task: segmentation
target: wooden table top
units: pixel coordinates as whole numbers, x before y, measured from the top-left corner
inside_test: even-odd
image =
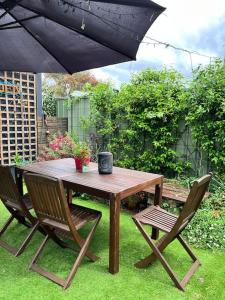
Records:
[[[152,185],[160,184],[163,179],[162,175],[138,171],[117,167],[113,167],[113,174],[101,175],[98,172],[98,165],[95,163],[90,163],[88,171],[89,172],[83,173],[76,172],[75,164],[73,158],[68,158],[66,159],[54,160],[34,163],[24,166],[18,167],[22,170],[53,177],[63,180],[64,183],[76,186],[78,190],[98,196],[110,199],[118,197],[121,199],[140,191]]]

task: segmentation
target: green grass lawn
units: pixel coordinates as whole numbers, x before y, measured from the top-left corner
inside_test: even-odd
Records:
[[[150,250],[143,238],[135,227],[130,215],[126,212],[121,212],[121,241],[120,272],[115,275],[108,274],[108,242],[109,210],[106,205],[87,200],[76,200],[79,204],[97,209],[102,211],[103,216],[91,245],[92,251],[102,258],[93,264],[85,258],[78,271],[71,285],[66,291],[38,274],[28,270],[28,265],[43,237],[37,232],[33,238],[27,249],[20,257],[16,258],[0,247],[0,299],[8,300],[31,299],[47,300],[70,299],[76,300],[101,299],[127,299],[166,299],[202,299],[219,300],[225,299],[225,253],[194,249],[200,260],[202,265],[189,282],[184,293],[175,288],[159,262],[157,262],[145,269],[137,269],[133,266],[136,261],[146,256]],[[50,241],[45,251],[41,264],[61,276],[66,276],[74,261],[74,252],[68,249],[64,250]],[[166,249],[165,254],[175,271],[182,277],[190,265],[190,260],[177,241]],[[14,245],[18,245],[21,238],[25,236],[27,229],[15,222],[4,236],[4,239]],[[9,215],[0,203],[0,227]]]

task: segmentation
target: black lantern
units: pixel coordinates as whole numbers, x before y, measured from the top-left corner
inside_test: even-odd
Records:
[[[100,152],[98,155],[98,168],[99,174],[110,174],[112,173],[113,163],[113,157],[112,153],[108,152]]]

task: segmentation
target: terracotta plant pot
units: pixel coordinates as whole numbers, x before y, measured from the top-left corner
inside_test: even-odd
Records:
[[[90,162],[90,158],[88,158],[82,159],[78,157],[74,157],[76,169],[77,171],[83,173],[81,172],[86,172],[87,170],[87,166],[88,166]]]

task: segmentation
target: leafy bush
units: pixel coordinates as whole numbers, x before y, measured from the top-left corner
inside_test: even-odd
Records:
[[[46,86],[48,85],[43,85],[42,93],[43,101],[43,110],[47,115],[48,116],[55,117],[56,115],[56,102],[54,98],[54,90],[50,87]]]
[[[224,64],[221,60],[217,60],[216,62],[207,66],[200,66],[194,71],[193,78],[189,88],[188,109],[186,120],[191,127],[193,137],[197,142],[199,149],[204,151],[208,158],[210,169],[217,172],[221,175],[225,175],[225,87],[225,69]]]
[[[47,147],[44,147],[43,151],[40,154],[37,160],[40,161],[53,160],[63,158],[67,158],[72,157],[74,156],[73,152],[74,154],[75,143],[73,138],[67,134],[63,135],[59,134],[60,135],[53,135]]]
[[[186,167],[185,163],[178,161],[175,149],[173,149],[173,145],[178,141],[180,135],[179,128],[179,122],[180,118],[184,112],[183,102],[185,95],[185,89],[182,76],[174,70],[165,70],[157,71],[148,69],[134,76],[130,84],[124,85],[118,95],[119,101],[123,107],[125,114],[125,118],[126,126],[120,130],[120,137],[115,139],[115,144],[117,143],[121,146],[121,151],[119,155],[118,163],[123,166],[131,167],[145,171],[158,172],[169,175],[173,175],[182,172]]]
[[[182,76],[177,72],[173,70],[167,70],[157,71],[148,69],[133,76],[131,83],[123,85],[119,92],[115,91],[110,84],[101,83],[94,87],[89,87],[91,108],[91,115],[90,124],[96,128],[97,134],[101,139],[100,148],[107,148],[113,152],[116,164],[120,166],[153,172],[160,172],[167,175],[172,175],[183,172],[190,166],[189,162],[185,162],[177,160],[177,154],[173,146],[178,140],[180,135],[179,128],[179,121],[181,117],[185,113],[183,104],[186,96],[185,84]]]
[[[199,154],[199,159],[196,159],[193,174],[200,176],[202,161],[207,164],[207,168],[225,179],[225,88],[225,69],[222,61],[218,60],[207,66],[200,66],[194,71],[192,80],[187,81],[177,71],[164,69],[159,71],[148,69],[134,75],[130,83],[123,85],[120,91],[115,91],[110,83],[101,83],[94,87],[89,86],[87,90],[90,92],[91,112],[89,127],[96,128],[96,141],[98,150],[108,149],[113,152],[116,165],[153,172],[161,172],[167,176],[182,174],[189,175],[191,164],[188,159],[190,153],[191,160],[194,152]],[[181,135],[179,124],[180,120],[185,120],[185,128],[191,132],[194,142],[194,149],[187,149],[188,155],[185,156],[185,161],[180,160],[180,153],[177,153],[175,147]]]
[[[184,234],[189,242],[194,244],[199,247],[203,248],[216,249],[220,249],[225,250],[225,195],[224,191],[219,191],[212,194],[209,198],[204,201],[201,208],[197,212],[195,216],[192,220],[183,234]]]
[[[91,109],[91,111],[89,119],[83,120],[85,124],[85,127],[93,128],[94,126],[94,131],[96,131],[99,138],[100,139],[96,139],[97,143],[98,143],[97,148],[102,150],[107,148],[110,143],[111,138],[115,133],[116,124],[115,117],[118,117],[119,112],[117,107],[118,105],[116,100],[117,92],[110,83],[100,82],[94,87],[89,84],[85,86],[84,90],[89,93],[89,97]]]
[[[210,184],[210,195],[207,199],[203,200],[202,204],[186,229],[182,233],[190,243],[194,244],[196,247],[214,249],[220,249],[225,250],[225,184],[222,179],[217,176],[213,175],[212,180]],[[169,182],[175,185],[180,185],[184,187],[189,189],[191,184],[196,178],[192,177],[187,178],[183,177],[178,179],[170,179]],[[170,201],[163,200],[162,207],[172,213],[177,214],[177,210],[176,206],[172,206]]]

